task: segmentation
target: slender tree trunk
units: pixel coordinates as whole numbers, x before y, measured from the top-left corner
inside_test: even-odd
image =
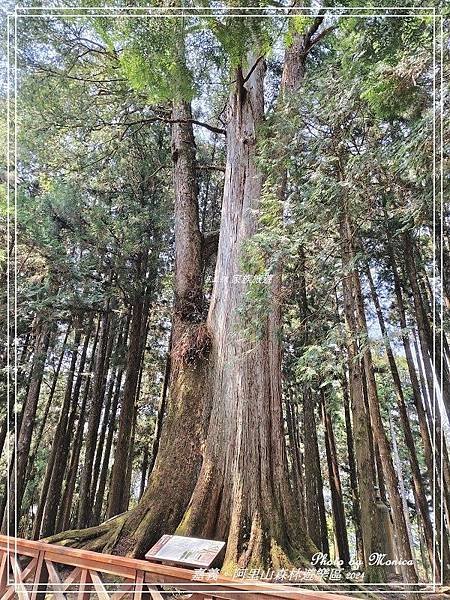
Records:
[[[100,414],[97,427],[97,438],[95,446],[95,451],[94,460],[92,468],[92,473],[90,494],[91,502],[93,505],[98,484],[99,472],[99,468],[96,469],[97,460],[101,461],[103,441],[101,437],[101,428],[99,432],[100,423],[100,419],[104,416],[108,401],[107,394],[107,386],[108,380],[112,375],[110,371],[110,365],[113,349],[116,345],[117,339],[117,320],[115,319],[111,321],[111,322],[108,334],[108,341],[106,353],[106,357],[104,367],[104,374],[101,393],[102,403]],[[90,510],[89,525],[91,525],[91,518],[94,516]],[[99,456],[97,457],[98,452]]]
[[[363,388],[363,375],[359,358],[359,349],[356,342],[356,329],[354,317],[353,300],[350,284],[351,273],[344,275],[343,284],[344,310],[347,324],[347,345],[349,380],[349,388],[353,422],[353,434],[360,503],[360,516],[363,544],[366,579],[373,582],[386,580],[386,572],[384,568],[379,569],[369,568],[368,560],[370,555],[375,552],[382,552],[382,547],[379,542],[377,532],[382,528],[376,508],[376,476],[374,455],[371,449],[370,428],[370,418],[367,412]],[[342,236],[342,248],[344,272],[350,268],[351,261],[347,238]]]
[[[440,529],[441,512],[440,507],[441,489],[444,497],[444,506],[448,523],[450,523],[450,470],[448,457],[443,456],[443,479],[441,476],[440,463],[441,465],[440,445],[436,444],[436,451],[434,455],[430,433],[436,426],[439,416],[438,410],[433,420],[428,408],[427,387],[421,367],[421,354],[416,343],[415,348],[415,353],[419,370],[420,384],[418,379],[409,336],[407,332],[407,322],[401,282],[391,242],[387,236],[386,243],[389,265],[393,275],[394,287],[399,318],[399,322],[402,332],[402,338],[412,389],[412,395],[418,418],[419,428],[423,445],[425,462],[428,473],[428,479],[431,486],[434,480],[435,485],[433,490],[436,504],[436,526]],[[441,555],[445,557],[450,555],[448,536],[444,526],[442,541],[437,535],[437,541],[441,548]],[[432,385],[432,378],[428,372],[428,385]],[[444,564],[448,564],[449,560],[444,559]],[[428,367],[431,368],[431,363],[427,361]],[[440,439],[438,430],[437,439]]]
[[[36,458],[41,442],[47,421],[48,416],[53,400],[57,385],[62,364],[66,351],[67,342],[72,324],[69,323],[66,329],[58,362],[53,378],[52,383],[40,422],[38,431],[34,438],[32,448],[30,452],[27,465],[26,482],[31,482],[35,480],[36,476]],[[38,503],[38,514],[40,507]]]
[[[308,535],[320,551],[329,554],[329,548],[325,509],[323,494],[323,480],[321,470],[321,463],[317,439],[315,401],[314,397],[310,389],[306,387],[304,394],[303,414],[304,418],[303,426],[304,440],[304,448],[305,458],[304,462],[305,476],[305,489],[306,523]]]
[[[118,373],[118,369],[114,367],[109,378],[105,404],[103,412],[101,426],[96,451],[93,470],[96,474],[95,480],[93,478],[91,493],[92,498],[96,498],[101,472],[101,466],[104,454],[104,448],[106,440],[107,431],[110,421],[111,411],[113,407],[113,398],[115,390]],[[91,519],[91,525],[97,524],[97,520],[94,509]]]
[[[392,445],[394,466],[397,473],[399,484],[399,489],[403,504],[403,509],[408,532],[410,546],[413,547],[413,541],[411,527],[411,523],[407,501],[407,497],[403,475],[402,466],[398,449],[397,437],[394,426],[392,415],[390,412],[389,416]],[[415,496],[416,498],[416,490],[414,490]]]
[[[328,469],[330,489],[331,491],[334,528],[335,537],[338,553],[338,557],[344,566],[348,567],[350,560],[350,555],[343,498],[342,488],[338,464],[339,463],[331,418],[326,406],[325,395],[323,389],[321,389],[321,401],[322,415],[325,431],[325,441]]]
[[[440,306],[438,297],[435,300],[428,276],[424,268],[420,251],[416,243],[411,234],[407,232],[404,237],[414,253],[410,258],[410,265],[409,274],[415,272],[417,279],[417,283],[422,302],[421,303],[423,309],[425,329],[430,353],[440,388],[443,401],[448,417],[450,416],[450,375],[448,367],[446,352],[448,349],[448,343],[445,335],[445,331],[440,331],[439,323],[440,315]],[[433,317],[433,313],[432,304],[434,304],[436,325],[433,329],[430,323]]]
[[[429,556],[431,562],[436,573],[437,573],[439,565],[439,557],[435,555],[433,532],[426,495],[421,473],[415,445],[413,433],[411,429],[409,417],[400,377],[394,355],[390,344],[387,330],[383,314],[374,283],[368,266],[366,269],[366,276],[368,280],[380,328],[384,341],[386,353],[391,372],[403,432],[408,452],[409,462],[412,475],[415,494],[418,502],[418,506],[422,519]],[[407,513],[404,513],[407,526],[408,524]],[[409,529],[410,545],[411,547],[411,535]]]
[[[78,421],[71,454],[64,493],[62,497],[61,507],[60,507],[56,529],[60,530],[64,529],[68,526],[71,514],[73,497],[84,431],[86,406],[90,391],[91,378],[91,374],[94,368],[97,348],[100,335],[101,323],[102,319],[99,317],[93,342],[91,355],[89,362],[89,374],[85,381],[82,399],[78,417]],[[71,423],[75,423],[77,405],[82,386],[84,369],[90,334],[85,339],[76,382],[74,389],[74,409],[70,417]],[[63,459],[68,461],[68,451]]]
[[[137,407],[134,405],[133,410],[132,427],[129,439],[128,450],[127,454],[128,456],[125,473],[126,474],[125,479],[123,483],[124,491],[124,510],[128,510],[129,506],[131,491],[132,475],[133,471],[134,453],[134,444],[136,425],[137,411]]]
[[[144,344],[141,337],[142,323],[147,320],[147,315],[143,313],[145,300],[142,294],[133,304],[129,344],[127,355],[126,373],[123,396],[119,419],[119,426],[114,458],[109,496],[108,517],[112,517],[126,511],[126,490],[124,483],[123,476],[127,469],[129,444],[132,430],[133,417],[135,406],[135,400],[142,354]]]
[[[306,383],[303,387],[303,418],[304,452],[305,512],[306,528],[309,536],[315,545],[325,554],[329,554],[329,547],[324,498],[323,493],[323,482],[320,457],[317,437],[315,401],[311,388]],[[308,340],[308,331],[306,325],[309,315],[307,301],[305,271],[305,257],[302,249],[299,258],[299,274],[298,295],[299,313],[301,321],[305,324],[301,333],[301,344],[306,347]]]
[[[293,483],[293,489],[299,509],[301,515],[304,516],[306,513],[303,480],[303,463],[300,449],[298,441],[298,423],[295,414],[295,410],[293,404],[293,400],[290,394],[286,394],[285,405],[286,419],[289,442],[289,448],[291,464],[291,472]],[[306,521],[304,525],[306,528]]]
[[[433,342],[432,332],[424,305],[424,300],[420,290],[417,270],[414,258],[414,246],[411,239],[410,233],[406,232],[403,236],[405,256],[405,267],[412,295],[416,320],[425,368],[430,390],[434,387],[433,371],[435,371],[437,381],[442,387],[441,391],[444,404],[448,415],[450,412],[450,394],[448,377],[441,377],[440,354],[439,350]]]
[[[108,341],[110,325],[109,311],[107,309],[102,318],[96,358],[91,400],[88,409],[88,428],[86,437],[84,463],[81,477],[79,506],[78,511],[78,527],[82,528],[87,526],[90,518],[91,504],[92,499],[90,493],[92,482],[92,471],[99,424],[102,407],[104,389],[105,365],[107,358]]]
[[[74,440],[67,474],[67,478],[61,505],[59,519],[56,530],[64,530],[68,528],[71,521],[72,514],[74,514],[72,502],[75,490],[78,469],[83,439],[83,435],[86,416],[86,410],[87,402],[90,391],[91,383],[88,378],[86,385],[81,404],[76,433]]]
[[[346,438],[349,472],[349,476],[352,501],[352,518],[355,532],[356,552],[357,558],[360,563],[364,565],[364,554],[362,534],[361,523],[360,500],[357,479],[357,471],[355,457],[355,448],[352,429],[350,407],[350,403],[347,378],[343,369],[341,381],[346,430]]]
[[[47,466],[41,491],[38,508],[34,525],[33,538],[38,540],[42,523],[42,535],[46,537],[54,532],[57,510],[58,491],[60,483],[59,472],[63,463],[60,459],[65,453],[63,448],[67,442],[68,433],[67,428],[71,403],[73,385],[79,347],[81,339],[81,329],[76,329],[75,334],[70,366],[66,384],[65,393],[60,413],[59,420],[55,432],[52,445],[48,459]],[[62,480],[63,472],[60,476]]]
[[[17,508],[9,511],[9,518],[5,517],[3,523],[3,531],[7,528],[7,519],[10,534],[14,536],[15,528],[15,523],[19,523],[22,500],[26,485],[25,477],[36,413],[50,338],[50,329],[48,324],[40,323],[38,332],[36,336],[36,343],[31,376],[30,385],[23,409],[21,424],[17,439],[16,450],[16,465],[11,474],[10,483],[9,506]]]
[[[36,457],[47,421],[50,408],[52,404],[58,381],[63,360],[66,353],[67,342],[71,329],[71,323],[68,324],[62,343],[61,351],[53,378],[48,397],[44,409],[37,434],[34,437],[32,450],[29,457],[27,468],[26,480],[28,481],[33,478],[32,471]]]
[[[398,481],[392,461],[390,445],[382,422],[370,348],[366,342],[363,351],[364,370],[366,378],[370,420],[375,440],[378,447],[381,459],[393,517],[397,546],[399,553],[404,561],[413,561],[412,551],[409,544],[404,512],[398,489]],[[367,340],[367,327],[359,276],[354,266],[352,266],[351,279],[351,290],[353,301],[353,307],[358,336]],[[350,259],[350,264],[354,265],[355,257],[353,233],[353,226],[348,211],[348,207],[344,205],[341,226],[341,235],[347,246],[346,250]],[[418,579],[413,563],[409,565],[402,565],[402,573],[405,581],[414,582]]]
[[[164,376],[160,400],[157,413],[154,435],[152,443],[151,454],[148,469],[148,478],[151,475],[156,459],[159,447],[162,428],[165,412],[166,412],[167,396],[169,386],[171,365],[172,339],[172,334],[170,336],[165,366]]]
[[[94,515],[93,520],[94,524],[99,522],[102,516],[102,511],[107,479],[108,478],[109,464],[112,448],[112,444],[114,435],[116,418],[119,400],[121,393],[121,388],[123,373],[123,368],[121,368],[118,373],[115,384],[115,389],[112,404],[110,418],[108,424],[108,430],[102,464],[100,471],[98,486],[94,508]]]

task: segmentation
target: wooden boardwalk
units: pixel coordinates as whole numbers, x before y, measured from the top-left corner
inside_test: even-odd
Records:
[[[52,598],[59,600],[89,600],[93,599],[108,600],[161,600],[170,596],[170,592],[162,584],[190,595],[190,600],[235,600],[241,596],[247,600],[270,600],[281,599],[304,600],[351,600],[346,596],[300,589],[283,585],[255,582],[250,583],[222,576],[212,581],[193,581],[193,570],[157,564],[142,560],[75,549],[0,535],[0,600],[8,600],[14,598],[29,600]]]

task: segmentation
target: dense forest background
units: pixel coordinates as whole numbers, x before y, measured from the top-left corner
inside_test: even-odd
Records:
[[[69,11],[61,1],[56,9],[17,18],[18,56],[11,54],[10,105],[3,85],[1,103],[3,115],[17,113],[9,128],[10,171],[3,171],[1,223],[5,232],[10,218],[9,245],[1,256],[2,289],[11,293],[9,308],[2,308],[2,369],[6,376],[8,326],[11,387],[0,410],[1,490],[0,522],[21,538],[43,538],[98,550],[140,556],[165,532],[227,540],[224,568],[306,566],[317,548],[349,569],[360,560],[366,581],[430,581],[449,562],[450,466],[448,455],[449,348],[444,329],[450,307],[449,210],[441,208],[440,141],[446,139],[440,112],[447,109],[440,69],[441,23],[426,9],[373,10],[323,5],[304,9],[270,10],[264,3],[238,10],[225,6],[180,9],[170,4],[164,18],[146,15],[135,1],[127,18],[123,11]],[[368,564],[373,551],[410,563],[395,567]],[[13,194],[15,180],[17,197],[6,209],[6,187]]]

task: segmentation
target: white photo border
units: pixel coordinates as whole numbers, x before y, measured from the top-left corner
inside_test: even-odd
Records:
[[[16,5],[14,12],[7,12],[7,85],[6,130],[7,180],[6,184],[7,198],[6,246],[7,264],[7,314],[6,318],[7,334],[7,439],[10,439],[10,393],[14,390],[14,471],[17,472],[17,413],[15,409],[18,389],[17,366],[18,341],[17,336],[17,182],[18,146],[17,91],[17,66],[18,48],[17,31],[19,18],[53,18],[105,17],[154,18],[195,16],[200,17],[220,15],[231,10],[234,18],[283,16],[287,18],[302,15],[317,17],[319,9],[299,6],[289,7],[266,7],[263,13],[259,7],[206,8],[202,7],[112,7],[102,6],[22,7]],[[440,198],[441,237],[444,210],[443,191],[443,177],[444,61],[443,23],[444,15],[436,12],[436,6],[417,7],[413,6],[357,6],[353,7],[327,7],[328,14],[335,17],[355,17],[366,18],[383,16],[390,18],[433,18],[433,235],[433,365],[436,358],[436,301],[443,282],[443,243],[439,258],[436,257],[436,196]],[[345,586],[358,586],[357,590],[344,592],[349,595],[359,593],[366,588],[372,593],[424,593],[435,592],[443,583],[443,557],[441,557],[441,578],[439,582],[433,569],[433,581],[421,583],[394,582],[385,586],[395,590],[371,589],[385,584],[375,583],[345,583]],[[443,381],[443,296],[441,292],[439,343],[441,347],[440,389]],[[7,475],[6,495],[8,554],[10,546],[10,505],[10,479]],[[433,469],[433,505],[434,525],[433,532],[434,552],[436,552],[436,473]],[[11,303],[11,260],[9,252],[12,236],[14,240],[14,253],[13,300]],[[432,408],[433,420],[436,421],[437,399],[436,376],[434,378]],[[442,541],[444,530],[443,507],[443,486],[441,486],[440,495],[441,529],[439,533]],[[11,312],[13,312],[14,368],[11,372]],[[441,451],[440,471],[442,481],[443,467],[443,429],[441,426],[439,443]],[[440,118],[437,128],[437,69],[439,69],[439,95]],[[11,234],[11,190],[13,186],[14,228]],[[58,592],[58,584],[44,583],[37,586],[50,587],[53,592]],[[112,584],[104,583],[104,587],[120,590],[120,586],[129,584]],[[289,583],[301,589],[317,583]],[[6,443],[7,465],[11,462],[10,445]],[[152,582],[152,585],[174,586],[176,583]],[[16,513],[17,478],[14,476],[15,488],[14,492]],[[434,427],[433,432],[433,449],[436,450],[436,431]],[[16,592],[18,582],[16,576],[13,583],[8,580],[7,585],[14,585]],[[17,518],[14,527],[14,538],[17,538]],[[14,553],[17,560],[17,542],[14,541]],[[243,594],[255,592],[238,591],[229,593]],[[434,451],[432,460],[435,466],[436,455]],[[11,70],[13,70],[14,83],[12,87]],[[11,187],[11,174],[14,178],[14,183]],[[326,584],[330,587],[340,582]],[[215,594],[212,588],[207,594]],[[435,268],[439,259],[439,270]],[[411,590],[401,589],[413,586]],[[245,9],[246,14],[238,13]],[[439,173],[437,166],[439,154]]]

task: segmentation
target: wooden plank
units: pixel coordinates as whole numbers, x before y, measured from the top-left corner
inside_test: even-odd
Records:
[[[150,597],[151,595],[152,600],[164,600],[164,599],[161,593],[154,587],[149,585],[148,587],[150,592]]]
[[[22,582],[26,582],[29,577],[33,575],[37,565],[38,559],[34,557],[23,571],[22,576]]]
[[[8,577],[8,568],[9,566],[8,555],[6,551],[2,551],[2,555],[0,561],[0,595],[3,594],[6,589],[7,585]]]
[[[135,569],[131,566],[125,567],[120,564],[116,564],[113,562],[101,560],[103,555],[89,552],[89,555],[94,555],[94,557],[82,557],[78,555],[68,555],[62,556],[56,547],[52,547],[51,550],[46,550],[45,555],[47,557],[54,562],[75,567],[80,567],[84,569],[90,569],[118,576],[127,579],[134,580],[135,574]]]
[[[41,577],[42,568],[44,560],[44,552],[40,551],[38,556],[36,569],[34,575],[34,581],[33,586],[31,592],[31,600],[36,600],[37,595],[39,590],[39,585]]]
[[[89,600],[90,594],[90,592],[86,589],[88,584],[90,583],[90,579],[88,570],[87,569],[83,569],[80,576],[80,585],[77,597],[77,600]]]
[[[9,554],[19,554],[24,556],[37,557],[39,553],[39,548],[34,544],[39,544],[39,542],[24,540],[17,538],[0,535],[0,551],[5,551]]]
[[[26,582],[29,577],[34,574],[36,567],[38,559],[33,559],[30,563],[24,570],[22,576],[22,582]],[[1,600],[8,600],[15,597],[16,593],[14,586],[4,586],[6,588],[0,589],[0,596]]]
[[[135,583],[135,590],[133,596],[133,600],[142,600],[143,590],[143,586],[145,578],[144,575],[143,571],[138,571],[136,572]]]
[[[66,578],[63,583],[64,583],[64,590],[67,590],[72,584],[77,583],[78,583],[80,578],[82,569],[79,567],[75,567],[72,571]]]
[[[58,573],[53,563],[49,560],[45,558],[45,564],[48,572],[50,583],[56,587],[51,588],[51,594],[58,600],[66,600],[65,594],[61,591],[61,587],[62,583]]]
[[[15,555],[11,553],[10,560],[15,579],[14,586],[16,593],[19,593],[19,597],[23,600],[29,600],[29,596],[28,591],[23,582],[22,577],[22,572],[19,564]]]
[[[133,584],[129,584],[125,585],[121,584],[121,586],[120,591],[114,592],[111,597],[111,600],[122,600],[122,598],[132,590],[134,589],[134,585]]]
[[[93,583],[95,591],[97,595],[100,600],[110,600],[109,594],[105,588],[102,580],[96,571],[89,570],[89,574]]]
[[[1,596],[1,600],[9,600],[17,597],[16,591],[14,587],[15,586],[8,586],[7,591]]]

